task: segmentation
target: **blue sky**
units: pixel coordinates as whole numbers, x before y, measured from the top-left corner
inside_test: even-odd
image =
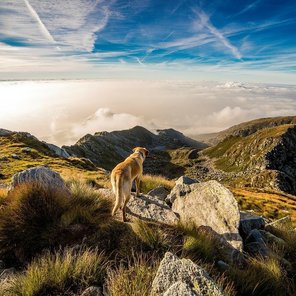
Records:
[[[296,5],[294,0],[259,0],[243,1],[225,0],[221,1],[165,0],[132,0],[128,1],[112,0],[107,1],[101,0],[0,0],[0,79],[93,78],[144,78],[224,80],[234,80],[260,82],[272,82],[296,84]]]

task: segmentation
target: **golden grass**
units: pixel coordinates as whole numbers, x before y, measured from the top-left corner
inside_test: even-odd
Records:
[[[287,276],[286,271],[282,267],[278,259],[274,257],[264,258],[260,258],[249,258],[247,266],[242,270],[239,269],[235,266],[233,266],[228,274],[234,282],[241,295],[270,295],[279,296],[284,295],[293,296],[295,291],[293,285]]]
[[[143,193],[147,193],[151,190],[160,186],[164,186],[166,189],[171,190],[174,186],[175,185],[174,181],[168,179],[162,176],[158,175],[154,175],[146,174],[147,175],[143,175],[141,182],[141,190]]]
[[[139,219],[134,222],[131,225],[134,232],[139,238],[140,240],[152,249],[156,250],[164,248],[168,243],[165,233],[159,228],[157,226],[153,228],[152,226],[147,223]]]
[[[16,295],[23,296],[48,295],[72,295],[69,292],[79,292],[91,285],[97,284],[102,284],[105,272],[106,263],[103,255],[96,250],[82,248],[78,251],[70,248],[59,251],[53,254],[47,253],[43,256],[33,260],[28,266],[24,273],[19,273],[9,279],[6,283],[0,284],[0,295],[14,296]],[[68,294],[64,293],[68,290]]]
[[[241,209],[244,210],[252,210],[259,215],[263,215],[264,217],[274,219],[278,219],[285,216],[290,216],[293,223],[296,224],[296,201],[295,197],[287,194],[276,192],[268,191],[270,192],[265,192],[261,189],[251,188],[229,188],[232,192],[237,200]]]
[[[158,261],[151,258],[150,260],[145,259],[145,257],[138,255],[126,264],[122,264],[114,270],[110,270],[107,275],[106,287],[108,295],[113,296],[146,296],[150,295],[151,288],[153,280],[157,271]]]

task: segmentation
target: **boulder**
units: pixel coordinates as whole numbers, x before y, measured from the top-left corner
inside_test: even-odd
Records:
[[[175,185],[173,189],[171,190],[170,194],[166,197],[165,201],[168,205],[172,206],[172,205],[177,198],[180,197],[184,196],[189,193],[191,192],[191,188],[189,185],[183,184],[177,184],[179,185]]]
[[[127,208],[126,212],[128,215],[127,217],[132,220],[136,218],[146,221],[162,223],[163,224],[174,225],[178,224],[179,220],[177,216],[165,202],[161,200],[157,197],[155,197],[148,195],[141,194],[141,195],[137,197],[132,194],[130,200],[127,204]]]
[[[155,277],[152,284],[152,295],[156,296],[169,295],[203,295],[220,296],[224,295],[218,286],[214,282],[210,277],[206,271],[202,268],[188,259],[180,259],[168,251],[161,262]],[[175,287],[180,287],[189,293],[191,292],[191,294],[172,294],[177,292]]]
[[[101,290],[101,288],[94,286],[92,286],[88,288],[80,295],[83,296],[103,296],[103,294]]]
[[[69,193],[69,190],[60,175],[60,174],[54,171],[47,167],[41,166],[37,166],[39,167],[34,167],[23,171],[18,173],[13,176],[9,191],[13,190],[16,187],[22,184],[37,184],[37,185],[47,189],[60,190]]]
[[[158,187],[153,189],[148,192],[148,196],[149,195],[153,197],[157,197],[159,199],[164,201],[167,196],[169,193],[169,192],[164,186],[160,186]]]
[[[178,281],[172,285],[163,295],[164,296],[198,296],[201,294],[197,294],[196,290],[188,284],[180,281]]]
[[[181,176],[177,181],[176,179],[175,185],[192,185],[190,184],[198,183],[199,181],[195,179],[193,179],[189,177],[185,176]]]
[[[251,231],[251,230],[256,229],[258,229],[259,230],[264,228],[265,224],[265,222],[263,218],[259,216],[246,212],[240,212],[240,223],[239,230],[242,237],[247,237]]]
[[[266,257],[268,254],[268,249],[265,243],[262,235],[259,230],[255,229],[253,229],[249,234],[245,241],[245,250],[249,253],[253,255],[259,255],[263,257]]]
[[[172,189],[176,191],[176,198],[173,203],[172,210],[179,215],[181,223],[192,225],[196,227],[205,226],[211,227],[213,231],[225,238],[227,242],[231,244],[235,248],[240,251],[242,248],[242,239],[238,231],[240,216],[238,205],[232,193],[221,184],[216,181],[207,181],[209,182],[197,183],[183,186],[187,186],[189,188]],[[174,187],[178,187],[183,185],[178,185]]]
[[[189,185],[197,183],[199,183],[199,181],[190,178],[185,176],[181,176],[178,180],[175,181],[175,185],[170,194],[166,196],[165,202],[166,200],[167,204],[172,205],[175,200],[178,196],[183,196],[191,191]]]

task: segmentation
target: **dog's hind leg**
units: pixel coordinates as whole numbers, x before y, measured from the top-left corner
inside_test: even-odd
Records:
[[[124,202],[122,208],[123,223],[124,222],[128,221],[127,220],[126,215],[126,206],[130,198],[130,194],[129,194],[125,196]]]
[[[140,190],[141,176],[137,176],[135,179],[136,189],[136,196],[140,196]]]
[[[116,196],[115,204],[113,209],[112,212],[112,216],[114,216],[117,210],[121,207],[123,196],[121,184],[121,182],[120,178],[116,177],[118,178],[112,178],[112,185],[114,192]]]

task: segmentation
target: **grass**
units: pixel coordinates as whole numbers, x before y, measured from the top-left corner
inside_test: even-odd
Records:
[[[216,240],[211,234],[207,232],[202,229],[197,229],[194,225],[181,223],[177,226],[184,234],[183,252],[183,256],[188,257],[195,261],[202,260],[213,262],[218,254],[217,252],[218,248],[217,247],[218,245]]]
[[[70,185],[71,196],[56,190],[48,190],[33,184],[27,184],[18,187],[9,194],[0,210],[0,250],[1,258],[9,262],[14,262],[22,265],[44,249],[51,249],[57,246],[80,242],[86,234],[95,233],[101,227],[111,219],[111,212],[112,202],[100,195],[93,189],[82,182],[72,182]]]
[[[147,175],[143,175],[141,182],[141,189],[143,193],[147,193],[151,190],[160,186],[164,186],[166,189],[171,190],[174,186],[175,185],[174,181],[168,179],[162,176],[158,175],[153,175],[145,174]]]
[[[286,216],[290,216],[293,223],[296,224],[296,200],[294,196],[287,194],[274,191],[267,191],[263,189],[249,188],[236,188],[230,187],[229,189],[231,190],[238,202],[239,206],[241,210],[253,210],[256,214],[261,215],[272,220],[281,218]]]
[[[158,265],[158,261],[151,258],[149,260],[145,258],[145,256],[138,255],[126,263],[128,264],[120,264],[120,266],[114,269],[109,271],[107,275],[106,287],[108,295],[113,296],[145,296],[150,294],[152,283],[156,273]]]
[[[82,248],[78,250],[71,248],[65,248],[67,249],[58,251],[53,254],[47,253],[31,262],[23,273],[19,273],[9,279],[6,284],[0,286],[0,291],[1,295],[14,296],[22,296],[69,295],[73,295],[73,292],[81,292],[88,287],[92,285],[101,285],[105,274],[106,263],[103,255],[96,250]]]
[[[240,295],[267,295],[278,296],[285,295],[290,296],[294,295],[295,291],[294,286],[290,279],[287,277],[287,273],[281,265],[279,260],[273,257],[265,258],[256,258],[249,258],[247,266],[242,270],[234,266],[233,265],[228,274],[235,284],[238,291],[240,291]]]
[[[141,241],[149,247],[154,250],[160,249],[164,249],[167,246],[168,242],[165,233],[158,227],[157,226],[153,228],[153,227],[146,222],[143,221],[139,219],[132,223],[132,228],[135,234],[139,237]]]

